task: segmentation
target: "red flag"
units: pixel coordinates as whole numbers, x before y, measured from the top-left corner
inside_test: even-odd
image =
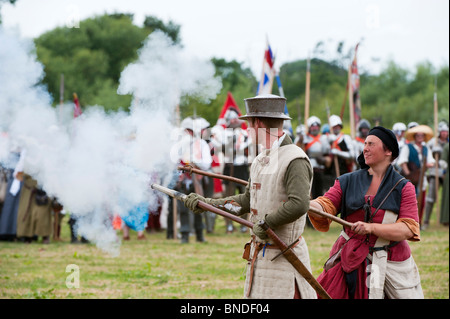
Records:
[[[227,94],[227,98],[224,104],[221,112],[217,122],[217,125],[222,125],[225,129],[226,127],[225,115],[230,108],[234,108],[237,112],[240,117],[242,114],[240,110],[231,93],[232,92],[228,92]],[[242,126],[241,124],[242,129],[247,129],[247,125],[245,121],[243,121]]]
[[[82,114],[82,112],[79,101],[78,97],[76,93],[73,93],[74,103],[74,118],[76,118]]]

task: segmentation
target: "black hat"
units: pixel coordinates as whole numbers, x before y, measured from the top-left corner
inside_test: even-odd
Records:
[[[368,136],[371,135],[377,136],[383,143],[392,153],[392,160],[393,160],[399,156],[399,148],[396,136],[395,135],[392,131],[381,126],[376,126],[369,131]],[[358,157],[358,163],[360,164],[361,168],[368,168],[367,164],[365,164],[363,152]]]
[[[395,135],[390,129],[387,129],[381,126],[376,126],[369,131],[368,136],[371,135],[377,136],[392,153],[392,159],[396,159],[399,155],[399,148],[396,136]]]

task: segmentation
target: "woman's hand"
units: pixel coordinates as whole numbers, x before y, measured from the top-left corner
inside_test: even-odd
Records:
[[[371,235],[373,231],[373,226],[374,224],[367,223],[359,221],[356,221],[351,228],[352,231],[359,235]]]
[[[399,241],[408,239],[413,237],[414,235],[407,225],[402,222],[398,222],[391,224],[365,223],[366,222],[357,221],[350,229],[359,235],[372,235],[386,239],[392,241]]]

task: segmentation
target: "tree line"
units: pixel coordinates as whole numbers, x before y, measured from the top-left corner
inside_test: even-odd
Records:
[[[45,77],[41,80],[53,97],[55,105],[59,103],[61,74],[64,74],[64,101],[71,100],[73,91],[78,93],[82,107],[93,105],[102,105],[107,111],[126,110],[131,103],[131,96],[117,94],[120,75],[125,66],[137,59],[138,51],[149,34],[158,29],[166,33],[176,44],[183,44],[179,34],[181,26],[171,21],[165,23],[153,15],[146,17],[142,26],[133,25],[133,14],[116,13],[100,15],[80,21],[80,28],[58,27],[41,35],[34,40],[38,59],[44,66]],[[414,71],[400,68],[394,61],[389,61],[378,75],[373,75],[363,72],[360,76],[360,94],[362,109],[362,117],[373,123],[377,121],[388,128],[398,121],[407,122],[414,121],[433,126],[433,94],[437,92],[439,111],[439,120],[449,120],[449,65],[437,67],[426,61],[417,65]],[[323,122],[327,121],[326,107],[329,106],[331,114],[340,114],[344,107],[344,124],[348,122],[348,99],[346,95],[347,70],[343,58],[350,59],[342,53],[343,42],[339,42],[337,51],[341,59],[333,59],[329,61],[316,57],[311,60],[310,115],[317,115]],[[217,74],[222,80],[223,88],[216,98],[206,105],[190,97],[184,99],[180,107],[181,117],[196,114],[206,118],[213,126],[216,122],[229,90],[243,112],[244,110],[243,99],[255,95],[258,79],[240,61],[211,58]],[[306,70],[306,60],[300,60],[280,65],[280,76],[294,128],[304,121],[303,116],[305,100]],[[276,83],[273,88],[273,94],[278,94]],[[320,41],[314,50],[319,51]]]

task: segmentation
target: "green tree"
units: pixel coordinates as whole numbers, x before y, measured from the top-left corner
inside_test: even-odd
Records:
[[[144,27],[145,27],[151,30],[151,32],[158,29],[162,31],[168,35],[172,40],[175,44],[180,44],[181,40],[179,36],[181,26],[177,24],[170,20],[167,24],[167,25],[162,22],[163,21],[154,16],[146,16],[145,20],[144,21]]]
[[[148,35],[156,29],[161,30],[170,36],[175,43],[180,44],[180,26],[170,21],[166,24],[156,17],[147,16],[142,28],[132,24],[132,14],[115,14],[97,16],[80,22],[80,28],[72,28],[60,27],[43,34],[35,40],[38,58],[44,65],[45,76],[42,81],[48,88],[56,104],[59,99],[60,75],[64,74],[65,83],[64,100],[72,100],[72,92],[77,92],[82,105],[102,105],[108,110],[127,109],[131,101],[131,96],[117,95],[118,81],[123,68],[137,58],[137,52]],[[414,121],[429,125],[433,125],[433,94],[437,92],[439,108],[439,119],[448,121],[449,101],[449,70],[448,65],[436,69],[428,62],[419,63],[414,71],[403,69],[392,61],[388,61],[385,68],[377,75],[372,75],[362,72],[360,76],[360,93],[362,108],[362,116],[373,123],[374,118],[381,118],[381,124],[390,127],[397,121],[407,122]],[[337,43],[336,54],[328,54],[325,42],[321,41],[316,44],[311,62],[310,115],[317,115],[323,123],[327,122],[326,105],[330,107],[330,114],[339,114],[344,110],[344,130],[348,130],[347,66],[354,54],[354,47],[346,51],[343,41]],[[244,111],[243,99],[255,95],[257,82],[251,71],[235,60],[227,61],[223,59],[212,58],[217,74],[222,80],[223,87],[217,97],[209,103],[201,103],[193,97],[184,97],[180,106],[181,118],[195,114],[205,117],[213,126],[216,122],[229,90],[232,93],[241,110]],[[306,59],[283,64],[280,69],[280,76],[294,128],[299,121],[303,122],[305,97],[306,71]],[[279,94],[274,83],[273,93]],[[317,57],[328,57],[328,62]]]
[[[73,92],[77,92],[80,98],[81,105],[93,105],[98,104],[103,105],[106,109],[115,110],[121,107],[126,108],[130,105],[131,97],[117,94],[118,81],[122,70],[126,65],[137,58],[137,51],[142,45],[143,40],[149,35],[148,29],[140,28],[132,24],[133,15],[125,14],[117,14],[103,15],[81,21],[79,28],[59,27],[43,34],[35,39],[37,56],[44,66],[45,76],[42,82],[46,84],[56,103],[59,99],[60,75],[64,73],[64,100],[71,100]]]
[[[435,90],[434,83],[437,78],[437,93],[439,109],[439,119],[448,121],[449,99],[449,73],[447,65],[436,70],[429,62],[418,63],[414,71],[403,69],[393,61],[388,61],[385,68],[378,75],[360,74],[360,95],[362,107],[362,117],[367,119],[374,125],[376,119],[382,120],[380,124],[390,128],[397,121],[406,122],[414,121],[433,126],[433,97]],[[340,65],[339,59],[328,62],[314,57],[311,61],[310,115],[318,116],[324,124],[327,120],[326,106],[330,106],[330,113],[340,115],[342,107],[344,111],[344,130],[349,131],[348,125],[349,121],[348,98],[346,90],[348,71]],[[306,79],[306,60],[299,60],[282,65],[280,69],[280,76],[294,128],[300,123],[304,122],[305,91]],[[318,42],[314,53],[324,55],[323,42]],[[342,50],[341,42],[338,47],[338,54]],[[276,87],[272,90],[276,93]],[[347,55],[342,58],[347,59]]]
[[[345,95],[345,90],[347,72],[338,66],[316,58],[312,58],[310,62],[311,81],[310,82],[310,115],[314,115],[320,118],[323,124],[327,122],[326,106],[329,105],[331,114],[340,114],[341,105]],[[280,77],[287,100],[288,111],[293,120],[294,126],[298,125],[298,118],[303,124],[304,118],[306,83],[306,70],[307,60],[300,60],[282,65],[280,69]]]
[[[364,117],[370,120],[376,117],[381,117],[381,124],[390,127],[396,122],[400,121],[406,123],[414,121],[434,127],[434,105],[433,99],[435,90],[435,79],[437,79],[437,93],[439,109],[439,120],[448,120],[448,66],[444,66],[440,70],[436,70],[429,62],[420,63],[416,65],[416,70],[413,72],[401,68],[392,61],[390,61],[387,66],[379,75],[368,77],[366,82],[361,84],[361,89],[362,111]]]

